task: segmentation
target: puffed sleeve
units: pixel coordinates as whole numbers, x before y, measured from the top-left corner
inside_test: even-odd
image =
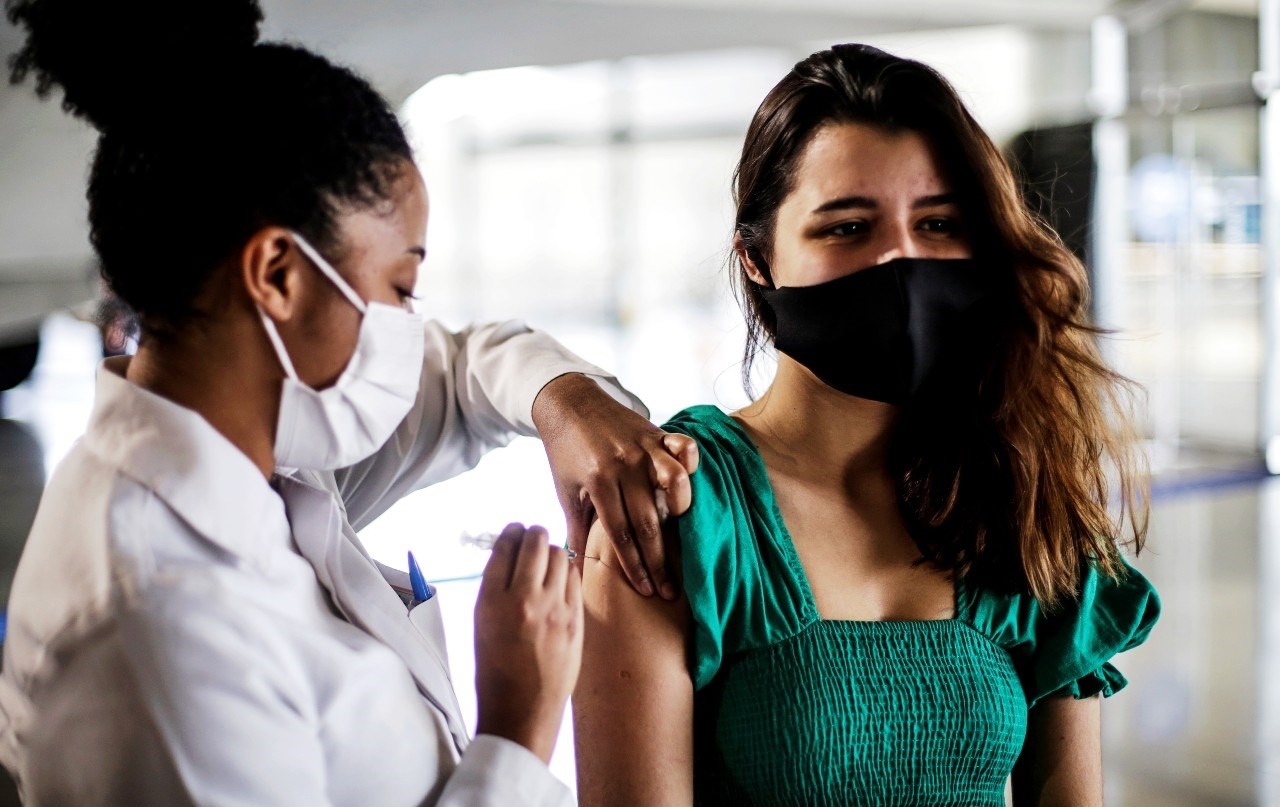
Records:
[[[1084,577],[1076,599],[1047,614],[1032,596],[1024,593],[1004,595],[986,591],[968,592],[959,602],[960,616],[1009,652],[1018,671],[1030,707],[1049,695],[1083,698],[1098,694],[1109,697],[1127,685],[1127,680],[1111,662],[1111,658],[1144,642],[1157,621],[1161,605],[1154,587],[1141,573],[1125,562],[1125,575],[1116,580],[1090,567]]]
[[[666,430],[689,435],[699,444],[700,468],[690,477],[692,500],[690,509],[677,519],[684,590],[692,612],[693,636],[691,674],[696,691],[711,683],[726,656],[774,643],[794,635],[818,617],[785,548],[781,518],[770,497],[760,495],[768,488],[764,467],[757,454],[719,410],[706,406],[685,410],[663,426]]]
[[[335,473],[336,486],[353,527],[361,529],[410,492],[452,477],[475,466],[484,454],[519,435],[536,436],[532,415],[533,402],[544,386],[561,375],[578,372],[592,378],[612,397],[647,418],[649,414],[641,401],[621,387],[613,376],[580,358],[546,334],[532,329],[517,321],[472,326],[454,333],[436,321],[428,321],[425,328],[426,345],[419,393],[410,413],[383,447],[369,459]]]

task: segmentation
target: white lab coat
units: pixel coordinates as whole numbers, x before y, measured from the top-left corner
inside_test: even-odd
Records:
[[[530,412],[541,386],[565,372],[584,372],[641,413],[644,407],[602,372],[520,323],[482,326],[457,335],[429,322],[423,384],[413,411],[378,455],[336,474],[282,471],[269,483],[247,458],[197,414],[125,381],[127,358],[108,360],[98,369],[96,400],[88,431],[51,478],[13,583],[0,686],[0,761],[14,774],[29,805],[232,805],[557,805],[573,803],[567,790],[532,753],[511,741],[483,735],[469,741],[449,677],[438,599],[408,610],[354,533],[408,492],[472,467],[485,451],[534,430]]]

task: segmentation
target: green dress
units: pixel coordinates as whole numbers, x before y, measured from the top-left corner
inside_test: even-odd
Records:
[[[1153,587],[1134,569],[1121,583],[1091,572],[1074,604],[1047,617],[1029,594],[1001,594],[956,583],[956,613],[953,619],[926,621],[842,621],[821,619],[794,546],[784,526],[757,449],[737,422],[713,406],[698,406],[681,412],[663,427],[695,438],[702,454],[699,471],[692,476],[693,506],[679,521],[685,591],[693,614],[692,674],[695,690],[695,793],[698,804],[827,805],[1004,805],[1003,788],[1023,745],[1029,708],[1047,695],[1112,695],[1127,683],[1108,659],[1144,641],[1158,616],[1159,602]]]

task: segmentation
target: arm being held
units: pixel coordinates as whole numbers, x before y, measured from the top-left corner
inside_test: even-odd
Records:
[[[453,334],[436,322],[427,322],[424,337],[427,341],[420,391],[413,409],[386,444],[373,456],[334,475],[351,524],[359,531],[406,494],[472,468],[487,451],[506,444],[515,436],[539,434],[543,438],[561,505],[566,514],[570,547],[580,552],[591,521],[599,516],[616,547],[628,580],[645,595],[659,592],[668,599],[676,597],[655,505],[655,489],[664,490],[673,515],[683,512],[688,502],[688,476],[697,466],[697,447],[688,437],[664,433],[648,421],[645,406],[602,370],[580,359],[549,336],[517,322],[481,325]]]
[[[657,592],[670,601],[678,596],[674,570],[667,553],[661,523],[666,514],[659,514],[659,497],[670,514],[678,515],[687,510],[691,500],[689,477],[699,463],[697,444],[687,435],[667,433],[609,399],[595,384],[580,376],[569,375],[556,379],[537,397],[534,412],[553,472],[560,501],[567,518],[569,547],[581,556],[591,524],[598,519],[616,554],[617,564],[634,589],[647,597]]]
[[[587,544],[583,582],[586,621],[584,663],[573,698],[580,802],[585,807],[600,805],[676,805],[693,803],[693,686],[687,663],[687,648],[691,617],[683,596],[674,602],[638,596],[622,575],[612,546],[598,523],[591,531]]]

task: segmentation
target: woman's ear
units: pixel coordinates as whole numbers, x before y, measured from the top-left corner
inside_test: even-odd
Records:
[[[740,232],[735,234],[733,248],[738,258],[751,280],[757,284],[772,289],[773,283],[764,273],[750,254],[754,251],[747,246]]]
[[[288,231],[280,227],[270,226],[258,230],[246,242],[239,255],[239,268],[249,298],[274,320],[280,323],[289,320],[296,311],[303,285],[301,280],[306,258],[295,245]]]

